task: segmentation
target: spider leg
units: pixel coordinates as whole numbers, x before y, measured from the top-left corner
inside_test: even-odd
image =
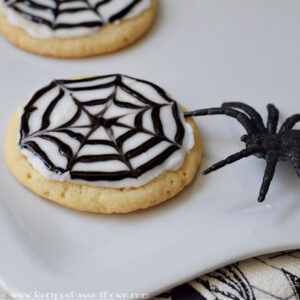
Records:
[[[268,116],[267,125],[268,133],[271,134],[276,134],[277,130],[278,120],[279,116],[279,112],[277,108],[272,104],[268,104],[267,106],[268,112]]]
[[[250,117],[253,121],[260,132],[265,132],[266,130],[262,118],[258,112],[250,106],[244,103],[240,102],[227,102],[222,104],[222,107],[231,108],[237,108],[242,110],[250,116]]]
[[[203,109],[187,112],[184,113],[184,117],[196,116],[217,115],[226,115],[234,118],[238,120],[243,126],[246,130],[249,135],[250,135],[257,132],[257,130],[253,123],[248,117],[248,116],[243,113],[233,109],[229,108],[211,108],[207,109]]]
[[[280,132],[290,129],[292,129],[295,124],[300,121],[300,114],[296,114],[286,119],[286,120],[283,124],[280,129]]]
[[[275,169],[278,159],[278,155],[276,151],[269,151],[271,152],[267,152],[266,159],[267,163],[264,175],[263,180],[259,194],[258,200],[259,202],[263,202],[269,189],[271,181],[272,181],[274,175]]]
[[[202,172],[203,175],[206,175],[223,167],[227,165],[235,162],[243,158],[247,157],[251,155],[259,152],[263,150],[261,147],[250,147],[234,154],[219,162],[213,165],[209,168]]]

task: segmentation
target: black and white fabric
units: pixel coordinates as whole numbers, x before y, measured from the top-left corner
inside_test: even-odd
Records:
[[[267,299],[290,300],[300,300],[300,250],[295,250],[262,256],[229,265],[223,268],[198,278],[191,282],[175,288],[173,290],[158,296],[154,300],[201,300],[205,299],[210,300],[258,300]]]

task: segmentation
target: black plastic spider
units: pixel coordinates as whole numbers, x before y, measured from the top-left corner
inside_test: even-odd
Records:
[[[267,163],[258,199],[259,202],[264,201],[274,174],[276,165],[278,161],[290,161],[296,170],[300,178],[300,130],[292,130],[293,126],[300,121],[300,114],[293,115],[286,120],[277,132],[279,112],[273,104],[267,104],[268,114],[267,126],[265,128],[262,118],[256,110],[246,104],[238,102],[223,103],[221,108],[202,109],[184,113],[185,117],[194,116],[199,116],[223,114],[237,119],[247,131],[247,135],[243,135],[240,140],[246,143],[246,148],[215,164],[203,172],[204,176],[227,165],[237,161],[242,158],[247,157],[251,155],[255,155],[259,158],[264,158]]]

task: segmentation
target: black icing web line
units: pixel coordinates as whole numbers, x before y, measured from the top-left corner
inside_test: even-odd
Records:
[[[62,0],[49,0],[53,2],[53,6],[42,4],[37,1],[29,0],[4,0],[7,6],[11,8],[15,11],[20,14],[25,18],[36,23],[45,25],[49,27],[53,30],[64,29],[69,29],[79,27],[91,28],[96,27],[100,27],[106,23],[101,15],[99,11],[100,7],[116,0],[102,0],[96,1],[92,4],[89,0],[70,0],[66,1]],[[62,23],[57,21],[58,17],[62,14],[74,14],[83,12],[86,11],[93,11],[96,20],[92,21],[88,21],[77,23]],[[123,18],[139,3],[145,0],[132,0],[129,4],[109,17],[108,22],[114,22]],[[61,8],[60,5],[67,2],[68,3],[77,3],[84,4],[80,7],[68,8]],[[30,10],[39,11],[44,13],[48,13],[50,18],[53,17],[53,20],[48,19],[38,15],[29,12]],[[29,10],[22,8],[20,4],[21,4]]]
[[[42,161],[50,171],[62,174],[69,171],[72,179],[81,179],[90,181],[109,180],[120,180],[126,178],[136,178],[164,162],[171,154],[180,149],[184,136],[184,128],[180,118],[178,106],[174,100],[170,99],[162,89],[152,83],[135,79],[134,80],[150,85],[167,102],[161,104],[152,101],[122,82],[122,75],[109,75],[76,80],[56,80],[36,93],[25,107],[21,120],[20,137],[19,146],[30,151]],[[49,129],[51,114],[56,106],[66,93],[70,96],[77,108],[76,112],[71,119],[59,127]],[[59,88],[59,93],[49,104],[43,114],[40,129],[34,132],[30,132],[29,121],[32,114],[37,108],[35,104],[41,97],[54,88]],[[74,166],[78,163],[88,163],[118,160],[127,166],[128,170],[112,172],[94,171],[73,171]],[[61,155],[65,156],[68,162],[66,169],[57,167],[34,139],[40,138],[56,144]],[[177,127],[174,141],[166,137],[160,117],[160,109],[166,106],[171,106],[173,116]],[[140,155],[162,142],[170,143],[168,147],[152,159],[137,168],[133,168],[130,160]],[[110,88],[113,87],[113,92],[105,99],[93,99],[83,102],[74,96],[75,92]],[[119,120],[125,115],[123,114],[108,118],[104,116],[111,105],[123,108],[132,109],[134,114],[134,126],[126,124]],[[103,145],[112,147],[118,153],[79,156],[81,149],[87,145]],[[138,133],[143,133],[152,137],[135,148],[124,153],[123,148],[124,143]],[[80,142],[78,150],[74,153],[71,147],[57,137],[50,133],[63,133]],[[117,91],[118,87],[138,101],[138,105],[117,99]],[[143,124],[143,115],[150,109],[154,132],[145,128]],[[100,127],[104,128],[109,139],[94,140],[89,138]],[[82,114],[86,114],[89,120],[89,125],[75,126]],[[115,138],[112,126],[124,128],[126,132]],[[88,111],[88,107],[94,107],[99,105],[104,106],[99,113],[93,114]],[[92,85],[96,79],[113,78],[111,82]],[[80,128],[85,128],[89,130],[86,135],[72,131]],[[80,82],[80,86],[73,85]]]

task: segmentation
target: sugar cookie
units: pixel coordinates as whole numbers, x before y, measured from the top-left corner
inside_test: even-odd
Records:
[[[0,31],[10,42],[19,47],[30,52],[37,54],[56,57],[69,58],[84,57],[113,52],[125,47],[138,39],[147,32],[154,20],[157,7],[157,0],[111,0],[105,1],[77,0],[65,1],[47,0],[46,4],[38,4],[37,2],[22,0],[17,1],[7,0],[0,0]]]
[[[8,124],[4,146],[5,157],[10,170],[21,183],[36,194],[61,204],[78,210],[105,213],[126,213],[158,204],[174,196],[192,181],[201,159],[200,137],[192,118],[184,119],[183,114],[176,102],[168,96],[164,90],[152,83],[122,75],[111,75],[69,80],[55,80],[34,94],[19,112],[15,112]]]

